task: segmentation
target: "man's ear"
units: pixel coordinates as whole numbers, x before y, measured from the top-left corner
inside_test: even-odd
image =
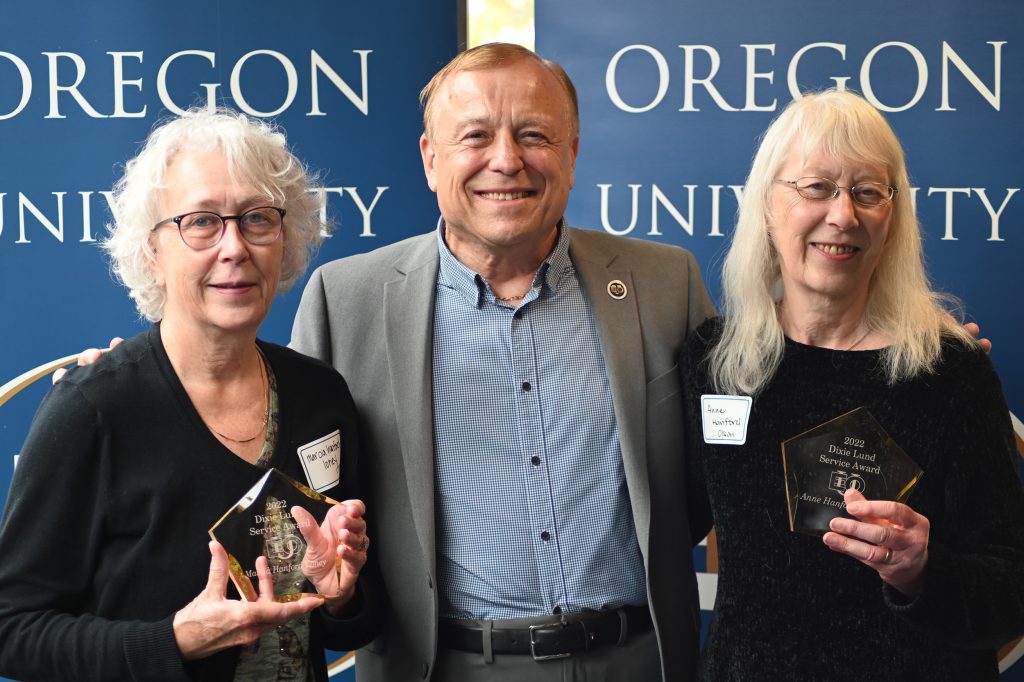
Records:
[[[571,154],[570,171],[569,184],[570,188],[574,187],[575,181],[575,173],[576,161],[578,157],[579,143],[579,136],[577,135],[573,140],[571,144]]]
[[[432,191],[436,191],[436,175],[435,170],[436,152],[426,133],[422,133],[420,140],[420,149],[424,172],[428,185]]]

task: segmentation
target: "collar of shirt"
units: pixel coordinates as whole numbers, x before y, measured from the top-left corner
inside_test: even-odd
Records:
[[[466,266],[455,257],[447,246],[444,237],[446,227],[443,217],[438,221],[437,236],[440,258],[438,280],[439,285],[455,290],[476,308],[481,308],[485,302],[496,304],[495,296],[489,284],[482,276]],[[563,218],[558,225],[558,238],[551,252],[538,269],[535,275],[531,289],[519,304],[524,304],[543,295],[549,295],[557,290],[572,269],[569,253],[570,233]]]

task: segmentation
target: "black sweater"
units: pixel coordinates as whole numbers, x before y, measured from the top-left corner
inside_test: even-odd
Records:
[[[701,361],[720,332],[720,319],[713,319],[691,334],[681,366],[686,397],[692,537],[701,539],[714,521],[720,560],[715,612],[702,656],[700,677],[713,680],[791,679],[866,680],[997,680],[996,648],[1024,631],[1024,495],[1017,472],[1014,439],[1000,383],[985,353],[946,341],[938,372],[889,386],[877,367],[881,351],[843,352],[806,346],[788,340],[779,371],[753,403],[745,446],[704,444],[700,416],[700,395],[714,393]],[[862,405],[925,472],[906,503],[931,521],[928,561],[922,593],[910,601],[883,584],[875,571],[848,556],[830,551],[819,538],[790,533],[780,443]]]
[[[230,649],[197,662],[183,662],[171,631],[174,614],[199,594],[208,579],[208,529],[264,472],[230,452],[206,429],[169,362],[157,326],[123,343],[95,365],[74,370],[50,391],[37,413],[15,471],[0,534],[0,673],[25,680],[227,680],[232,676],[239,649]],[[277,378],[281,421],[272,465],[299,480],[305,480],[296,449],[340,428],[342,449],[341,483],[324,493],[337,500],[359,497],[356,414],[344,379],[326,365],[282,347],[259,342]],[[327,680],[323,648],[352,649],[369,641],[377,633],[378,591],[371,566],[358,583],[356,613],[342,621],[318,608],[311,622],[311,662],[317,680]]]

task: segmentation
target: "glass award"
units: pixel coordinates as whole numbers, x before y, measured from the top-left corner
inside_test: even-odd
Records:
[[[300,506],[321,522],[329,510],[336,502],[271,467],[251,489],[210,528],[209,536],[223,545],[228,556],[230,576],[241,596],[250,601],[257,600],[258,577],[256,571],[256,559],[261,555],[266,556],[274,584],[274,598],[280,602],[294,601],[306,596],[331,597],[318,593],[302,572],[302,564],[307,547],[298,522],[291,514],[291,507]],[[334,569],[339,569],[337,556]]]
[[[831,519],[839,516],[853,518],[845,511],[844,492],[851,488],[858,490],[869,500],[888,500],[903,502],[924,473],[885,431],[865,407],[860,407],[783,442],[782,449],[790,527],[793,532],[820,536],[828,531]]]

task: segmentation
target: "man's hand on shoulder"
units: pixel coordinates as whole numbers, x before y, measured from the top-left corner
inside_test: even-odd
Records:
[[[989,339],[980,337],[980,326],[976,323],[971,322],[963,325],[965,330],[970,334],[975,337],[983,350],[987,353],[991,352],[993,345]]]
[[[102,355],[115,347],[124,340],[120,337],[114,337],[111,340],[108,348],[103,349],[91,348],[85,350],[80,353],[77,359],[77,366],[85,366],[93,364],[102,357]],[[63,368],[59,368],[51,375],[52,383],[54,384],[58,383],[66,373],[67,369]]]

